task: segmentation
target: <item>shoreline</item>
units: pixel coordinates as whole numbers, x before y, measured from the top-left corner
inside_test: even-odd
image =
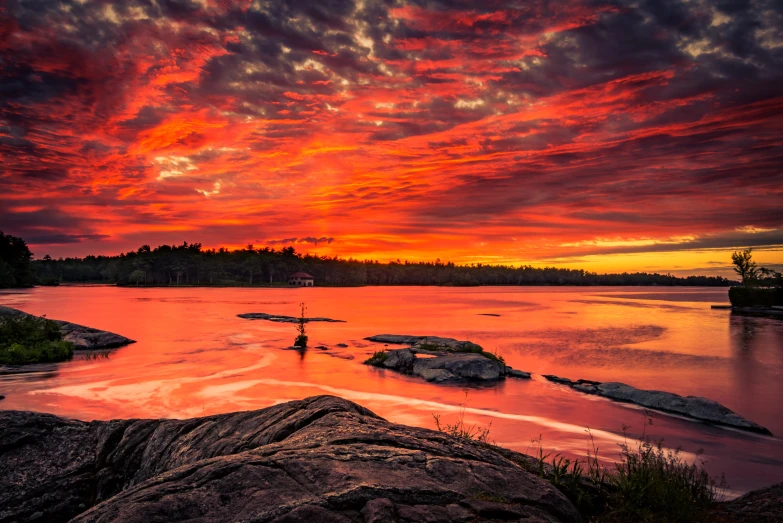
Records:
[[[496,288],[500,287],[515,288],[609,288],[616,288],[629,287],[633,288],[696,289],[729,289],[733,286],[715,285],[672,285],[650,284],[556,284],[492,284],[470,285],[442,284],[357,284],[347,285],[325,284],[317,284],[311,287],[292,286],[285,283],[261,284],[156,284],[123,284],[108,282],[86,281],[88,282],[64,282],[57,285],[34,285],[26,287],[12,287],[0,288],[0,291],[18,291],[36,288],[94,286],[99,286],[123,288],[253,288],[288,289],[337,288],[393,287],[424,287],[447,288]]]
[[[506,519],[575,523],[590,519],[585,505],[573,498],[572,487],[595,493],[587,476],[581,488],[558,483],[552,467],[537,458],[488,443],[432,430],[391,423],[356,403],[334,396],[314,396],[261,409],[187,419],[137,419],[84,422],[28,411],[0,411],[0,466],[12,473],[0,476],[0,520],[25,520],[36,517],[55,522],[120,520],[134,522],[172,519],[187,506],[199,520],[207,522],[255,518],[264,521],[397,521],[371,515],[398,514],[402,521],[425,521],[439,514],[442,521],[490,521]],[[757,517],[783,509],[783,483],[748,492],[733,501],[713,503],[709,511],[716,521],[752,522],[775,521]]]

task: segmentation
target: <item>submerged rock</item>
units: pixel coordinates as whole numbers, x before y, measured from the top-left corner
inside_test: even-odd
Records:
[[[53,320],[58,324],[64,340],[73,343],[76,350],[92,350],[114,348],[134,343],[136,341],[111,332],[93,328],[61,320]],[[0,306],[0,318],[6,316],[32,316],[23,311],[7,307]]]
[[[257,319],[283,323],[299,323],[302,319],[298,317],[287,316],[283,315],[273,315],[265,313],[244,313],[236,315],[241,318],[255,320]],[[304,318],[304,323],[315,322],[345,322],[345,320],[339,320],[322,317],[314,317],[310,318]]]
[[[731,427],[767,435],[772,435],[769,430],[740,416],[718,402],[706,398],[695,396],[682,396],[668,392],[652,390],[641,390],[625,384],[616,382],[600,382],[585,380],[574,381],[551,375],[543,375],[547,380],[568,386],[580,392],[601,396],[615,401],[631,403],[655,410],[684,416],[709,423]]]
[[[477,522],[514,519],[532,522],[577,522],[582,520],[571,502],[549,483],[524,469],[525,456],[509,451],[504,452],[430,430],[391,424],[360,406],[339,398],[324,396],[281,404],[266,409],[185,420],[120,420],[86,423],[39,413],[0,411],[0,511],[0,522],[37,520],[51,522],[139,522],[197,520],[201,522],[243,521],[304,523],[323,522]]]

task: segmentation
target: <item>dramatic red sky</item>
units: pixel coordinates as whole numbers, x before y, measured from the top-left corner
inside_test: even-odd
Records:
[[[119,253],[146,244],[201,242],[206,246],[293,246],[303,252],[377,259],[448,259],[453,261],[552,264],[601,271],[632,270],[721,273],[733,248],[755,245],[758,259],[769,266],[783,263],[783,4],[777,0],[502,1],[376,0],[265,1],[249,0],[3,0],[0,7],[0,229],[26,239],[37,257]]]

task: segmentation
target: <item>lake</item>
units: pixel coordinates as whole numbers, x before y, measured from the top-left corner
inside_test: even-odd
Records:
[[[720,402],[741,415],[783,437],[783,320],[740,316],[725,310],[710,310],[710,304],[728,304],[727,289],[698,288],[580,287],[383,287],[278,289],[254,288],[121,288],[110,286],[64,286],[0,292],[0,304],[119,333],[139,342],[95,358],[79,354],[70,362],[29,367],[24,373],[0,375],[0,408],[41,411],[86,420],[138,417],[189,417],[260,408],[313,395],[334,394],[355,401],[394,422],[434,428],[433,414],[453,423],[463,410],[466,422],[490,428],[490,436],[497,444],[524,452],[533,452],[540,437],[545,452],[561,452],[570,457],[583,457],[590,445],[586,428],[590,429],[602,459],[616,460],[625,425],[629,440],[643,432],[671,448],[682,447],[690,460],[698,450],[712,475],[725,474],[733,494],[783,481],[783,440],[714,426],[657,413],[647,413],[653,425],[646,425],[644,410],[582,394],[544,380],[539,374],[603,381],[621,381],[637,387],[706,397]],[[443,336],[470,340],[504,356],[507,363],[517,369],[535,373],[532,380],[509,379],[490,386],[438,385],[361,364],[380,346],[363,339],[381,333]],[[287,349],[296,337],[296,325],[237,318],[238,313],[257,312],[298,316],[300,302],[306,303],[307,315],[347,320],[343,323],[307,323],[310,349],[303,353]]]

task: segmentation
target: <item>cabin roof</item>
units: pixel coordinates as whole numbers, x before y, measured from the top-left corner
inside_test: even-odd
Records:
[[[299,272],[294,273],[288,278],[300,278],[313,279],[315,278],[311,275],[307,273],[299,271]]]

